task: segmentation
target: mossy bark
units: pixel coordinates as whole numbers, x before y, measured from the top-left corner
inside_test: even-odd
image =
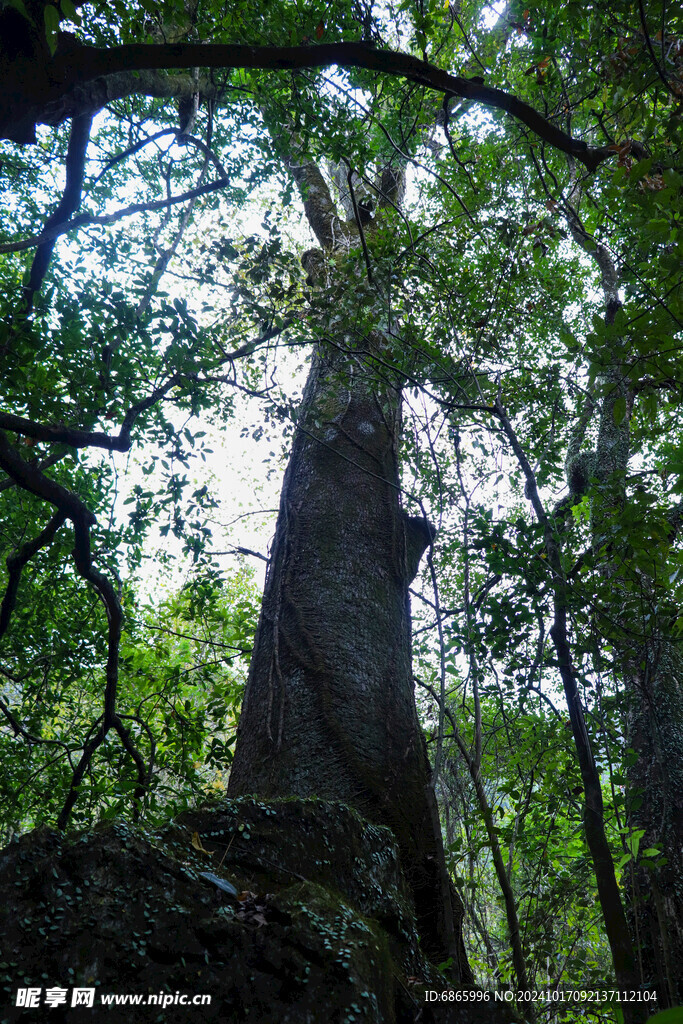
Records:
[[[367,333],[361,344],[344,334],[321,344],[314,356],[283,487],[278,521],[229,786],[230,795],[253,793],[267,799],[285,795],[314,796],[347,802],[371,821],[390,827],[398,841],[403,867],[412,888],[424,950],[440,961],[456,955],[455,972],[462,978],[470,977],[460,937],[449,942],[444,915],[461,919],[462,905],[444,906],[452,900],[441,870],[441,837],[428,801],[429,765],[416,713],[411,668],[411,637],[408,586],[432,532],[425,520],[408,517],[401,509],[397,457],[400,416],[400,388],[380,380],[366,354],[381,349],[381,333]]]

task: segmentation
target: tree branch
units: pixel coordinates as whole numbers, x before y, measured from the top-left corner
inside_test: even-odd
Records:
[[[74,528],[74,543],[73,558],[79,575],[93,586],[105,607],[108,623],[106,678],[104,697],[104,711],[101,723],[96,733],[86,745],[78,765],[73,773],[70,788],[58,819],[58,828],[64,829],[77,798],[80,784],[95,751],[104,740],[112,727],[117,727],[116,702],[118,682],[119,652],[122,628],[123,614],[119,599],[110,580],[93,566],[90,545],[90,522],[83,515],[71,516]],[[133,744],[129,741],[123,745],[128,749]],[[88,515],[93,515],[83,506]]]
[[[366,269],[367,278],[369,283],[373,284],[373,276],[368,249],[362,222],[360,215],[353,184],[353,167],[346,161],[348,167],[347,182],[355,220],[361,242]]]
[[[572,660],[567,624],[569,591],[552,518],[547,515],[541,501],[535,476],[501,400],[497,397],[493,410],[515,454],[526,481],[525,491],[544,530],[545,549],[552,577],[553,595],[553,622],[550,633],[558,659],[558,665],[567,704],[574,742],[585,795],[584,814],[584,828],[588,847],[593,861],[600,903],[618,984],[626,988],[637,988],[635,959],[609,844],[605,833],[604,810],[600,777],[594,760]],[[624,1005],[628,1012],[624,1014],[626,1020],[633,1021],[640,1018],[640,1008]]]
[[[37,469],[41,471],[50,467],[63,459],[65,455],[64,451],[57,451],[52,453],[45,458],[40,460],[35,460],[28,465],[35,465]],[[16,481],[11,477],[8,476],[0,481],[0,492],[16,486]]]
[[[197,67],[232,69],[291,70],[332,66],[355,67],[402,78],[440,93],[458,96],[509,113],[547,143],[579,160],[591,171],[613,154],[608,148],[589,148],[585,142],[570,137],[517,97],[470,79],[452,75],[425,61],[397,51],[378,49],[361,42],[342,42],[286,47],[255,46],[236,44],[133,44],[104,48],[84,46],[68,33],[60,33],[57,51],[32,91],[24,84],[23,94],[2,100],[0,111],[0,131],[4,137],[21,142],[34,141],[36,123],[40,122],[47,105],[60,100],[75,88],[106,76],[137,71],[184,69]]]
[[[0,467],[17,483],[26,490],[51,504],[62,512],[65,516],[73,521],[78,520],[91,527],[95,522],[95,517],[78,496],[57,482],[45,476],[35,464],[27,463],[10,443],[4,431],[0,429]]]
[[[6,560],[8,580],[0,611],[0,637],[2,637],[7,629],[16,600],[21,575],[24,567],[37,552],[51,543],[66,517],[62,512],[58,510],[44,528],[36,537],[22,545],[16,554],[9,556]]]
[[[307,220],[319,243],[324,250],[331,251],[339,248],[341,244],[348,241],[348,229],[339,216],[337,209],[323,175],[315,162],[311,160],[306,160],[300,163],[296,160],[297,139],[290,135],[291,151],[284,157],[284,161],[296,184],[302,199]],[[280,141],[271,130],[271,135],[276,143]]]
[[[116,100],[135,95],[141,95],[153,98],[181,100],[191,98],[198,90],[200,102],[214,101],[225,92],[249,92],[245,88],[237,86],[219,86],[209,79],[198,82],[190,75],[170,75],[156,71],[124,72],[94,79],[47,103],[41,113],[40,123],[55,126],[72,117],[87,113],[94,114]]]
[[[0,481],[0,491],[16,483],[52,502],[43,491],[32,490],[27,481],[36,481],[43,476],[41,471],[62,457],[48,457],[39,464],[26,462],[6,439],[2,440],[2,430],[6,430],[47,443],[63,443],[75,448],[96,447],[111,451],[128,452],[132,444],[132,429],[138,417],[167,395],[169,391],[188,380],[197,384],[228,383],[239,388],[227,375],[206,375],[175,373],[163,384],[154,389],[147,397],[129,408],[125,415],[118,435],[113,436],[100,431],[89,431],[58,424],[41,424],[23,417],[0,411],[0,468],[4,468],[3,451],[6,458],[15,458],[17,475],[7,469],[9,480]],[[255,341],[249,341],[231,352],[224,352],[220,364],[231,363],[254,352],[258,347],[280,334],[290,323],[265,332]]]
[[[638,0],[640,19],[646,43],[651,60],[658,75],[667,90],[675,100],[681,99],[669,82],[655,54],[650,35],[647,26],[645,11],[643,0]],[[662,32],[662,48],[664,45],[664,36]]]
[[[105,607],[108,621],[108,638],[103,717],[97,731],[85,745],[80,761],[73,773],[70,789],[58,819],[58,828],[64,828],[78,796],[78,789],[94,752],[104,740],[110,728],[116,727],[116,697],[118,682],[118,666],[123,614],[119,599],[110,580],[92,564],[90,530],[96,518],[78,496],[44,474],[36,467],[25,462],[9,442],[4,432],[0,430],[0,466],[22,487],[55,506],[58,512],[46,529],[28,548],[29,556],[36,543],[43,547],[46,531],[49,538],[50,524],[55,531],[67,517],[74,525],[74,548],[72,553],[77,572],[85,580],[93,586]]]
[[[81,201],[87,148],[90,137],[92,122],[92,114],[73,117],[66,159],[66,182],[62,197],[56,209],[46,221],[41,237],[47,235],[48,240],[40,243],[34,256],[27,284],[23,290],[24,312],[30,312],[35,295],[40,289],[50,262],[58,234],[50,235],[50,230],[63,226],[78,208]]]
[[[176,373],[166,383],[156,388],[144,399],[130,407],[124,417],[119,434],[114,436],[98,431],[87,431],[62,425],[44,425],[13,414],[0,412],[0,428],[30,437],[36,440],[51,443],[64,443],[75,448],[96,447],[111,451],[127,452],[132,444],[131,431],[139,415],[147,410],[185,379],[185,375]],[[17,452],[17,458],[21,461],[24,478],[20,482],[30,490],[25,481],[42,476],[38,467],[34,467],[19,457]],[[0,467],[2,464],[2,441],[0,441]],[[32,477],[29,471],[34,469],[36,474]],[[10,470],[5,470],[11,475]]]
[[[222,178],[169,198],[145,203],[136,203],[107,215],[82,214],[66,222],[46,227],[40,235],[32,236],[15,243],[6,243],[0,246],[0,254],[23,251],[41,245],[77,228],[93,225],[109,225],[134,214],[164,209],[224,188],[229,184],[227,179]]]

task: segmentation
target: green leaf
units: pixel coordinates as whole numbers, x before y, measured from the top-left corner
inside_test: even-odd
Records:
[[[50,54],[54,55],[57,43],[57,35],[59,28],[60,20],[57,8],[51,5],[44,7],[44,19],[46,34],[46,41]]]
[[[29,22],[33,23],[33,22],[24,4],[23,0],[9,0],[9,5],[19,11]]]
[[[76,8],[71,0],[59,0],[61,10],[65,18],[66,19],[76,24],[81,25],[81,18]]]
[[[639,829],[634,831],[626,837],[626,842],[633,857],[637,858],[641,839],[645,833],[645,829]]]
[[[47,5],[44,9],[44,20],[46,29],[48,33],[55,33],[58,31],[60,22],[59,13],[56,7],[52,5]]]
[[[669,1008],[665,1010],[661,1011],[647,1019],[646,1024],[683,1024],[683,1006],[678,1006]]]
[[[626,400],[623,396],[619,396],[615,401],[613,407],[613,417],[616,425],[620,425],[624,420],[626,413]]]

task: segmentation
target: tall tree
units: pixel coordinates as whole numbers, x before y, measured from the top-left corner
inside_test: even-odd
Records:
[[[681,328],[679,243],[681,51],[679,12],[623,0],[600,10],[572,4],[540,10],[513,4],[497,15],[478,5],[403,4],[396,10],[340,2],[319,13],[288,6],[114,6],[115,27],[104,8],[17,0],[2,7],[0,123],[17,210],[3,219],[2,274],[7,289],[0,447],[4,494],[21,494],[25,512],[7,511],[7,574],[0,626],[19,650],[21,578],[31,564],[54,574],[66,528],[74,532],[67,585],[83,579],[106,612],[102,711],[74,745],[59,737],[59,757],[69,764],[59,822],[65,826],[111,733],[135,766],[137,804],[148,786],[146,730],[121,712],[117,695],[125,601],[117,579],[119,532],[97,526],[111,470],[85,452],[128,452],[134,443],[158,443],[166,458],[165,524],[201,560],[206,540],[201,488],[194,493],[194,521],[179,508],[185,482],[175,468],[196,440],[163,412],[170,402],[190,416],[211,409],[237,386],[262,399],[257,362],[274,341],[315,345],[304,401],[293,416],[294,431],[231,784],[233,791],[316,793],[348,801],[396,831],[430,951],[452,957],[459,977],[468,977],[459,934],[461,909],[444,869],[434,791],[442,767],[448,668],[437,559],[429,562],[439,643],[435,772],[431,782],[413,703],[407,594],[422,553],[435,540],[426,510],[431,499],[445,545],[451,529],[448,491],[464,493],[468,466],[490,447],[532,506],[508,495],[509,516],[477,520],[490,569],[475,599],[466,583],[464,640],[474,708],[473,751],[453,719],[494,847],[497,835],[482,783],[481,689],[498,662],[520,666],[520,652],[478,650],[477,614],[500,634],[513,602],[500,591],[515,577],[515,601],[538,653],[524,667],[529,688],[543,666],[564,690],[585,798],[586,833],[619,986],[654,986],[663,1006],[680,999],[674,971],[681,952],[680,841],[679,506],[676,403],[681,369],[670,337]],[[310,296],[302,294],[272,222],[265,243],[205,242],[204,283],[216,270],[216,256],[234,258],[231,316],[208,316],[159,290],[198,211],[277,178],[283,206],[296,183],[318,245],[305,258]],[[29,746],[55,743],[39,719],[34,730],[16,714],[17,693],[41,671],[38,659],[17,674],[7,665],[8,694],[1,707],[8,729]],[[406,488],[401,461],[402,398],[408,388],[424,396],[427,423],[413,445],[418,485]],[[621,738],[627,793],[605,805],[601,734],[611,728]],[[155,510],[153,493],[137,486],[127,542],[139,562],[142,528]],[[628,929],[609,840],[614,821],[621,830],[630,876]],[[496,857],[520,979],[525,975],[512,889],[501,855]],[[61,236],[101,229],[85,263],[70,258]],[[63,193],[46,217],[40,206],[54,183],[56,157],[63,163]],[[455,442],[449,448],[429,433],[438,414]],[[147,218],[149,232],[121,231],[131,217]],[[60,280],[55,259],[64,252],[73,276]],[[93,260],[118,268],[99,284]],[[469,507],[463,551],[475,551]],[[599,702],[608,676],[611,704]]]
[[[268,572],[261,621],[239,728],[229,793],[254,792],[267,797],[294,794],[341,800],[395,831],[413,891],[425,947],[438,959],[452,958],[457,980],[471,980],[461,936],[462,905],[449,884],[443,859],[439,821],[413,696],[408,589],[434,530],[428,522],[401,511],[398,459],[401,410],[401,380],[382,366],[382,355],[391,359],[394,342],[381,329],[392,318],[385,291],[361,255],[362,216],[349,169],[350,223],[340,216],[318,167],[290,158],[289,166],[302,191],[307,216],[322,248],[304,254],[310,280],[317,291],[316,312],[310,318],[319,339],[296,423],[294,443],[283,485],[280,514]],[[377,210],[396,205],[402,174],[388,167],[379,175]],[[334,263],[345,258],[343,276]],[[382,192],[382,178],[394,186]]]

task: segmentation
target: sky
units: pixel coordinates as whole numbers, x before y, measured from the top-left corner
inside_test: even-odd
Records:
[[[208,418],[194,418],[189,428],[207,432],[202,441],[205,459],[194,457],[185,471],[190,481],[188,493],[207,484],[218,505],[207,520],[213,534],[213,550],[220,553],[218,561],[227,574],[239,562],[245,562],[253,569],[255,585],[262,587],[266,565],[264,559],[234,550],[241,547],[266,557],[274,532],[289,444],[281,425],[266,422],[263,402],[235,391],[233,417],[222,423],[213,425]],[[182,555],[182,543],[170,533],[162,539],[157,527],[151,528],[147,549],[149,556],[140,574],[140,590],[144,599],[156,601],[177,590],[192,571],[191,559]],[[153,490],[161,475],[143,476],[142,467],[150,452],[130,455],[112,454],[119,474],[119,493],[116,506],[118,521],[125,521],[131,507],[124,503],[137,483]],[[231,220],[231,234],[233,238],[254,234],[266,238],[262,220],[270,199],[267,189],[259,189]],[[290,396],[300,393],[304,386],[306,373],[301,354],[278,349],[275,374],[268,378]],[[173,272],[183,269],[179,261],[174,259],[161,283],[171,300],[186,297],[194,311],[201,308],[202,291]],[[302,250],[311,246],[313,239],[297,204],[286,221],[289,236],[284,243],[291,248]],[[178,556],[174,568],[163,569],[154,556],[159,547]],[[179,426],[186,421],[185,414],[175,414],[169,409],[165,414]],[[195,226],[195,234],[202,235],[201,219]]]

